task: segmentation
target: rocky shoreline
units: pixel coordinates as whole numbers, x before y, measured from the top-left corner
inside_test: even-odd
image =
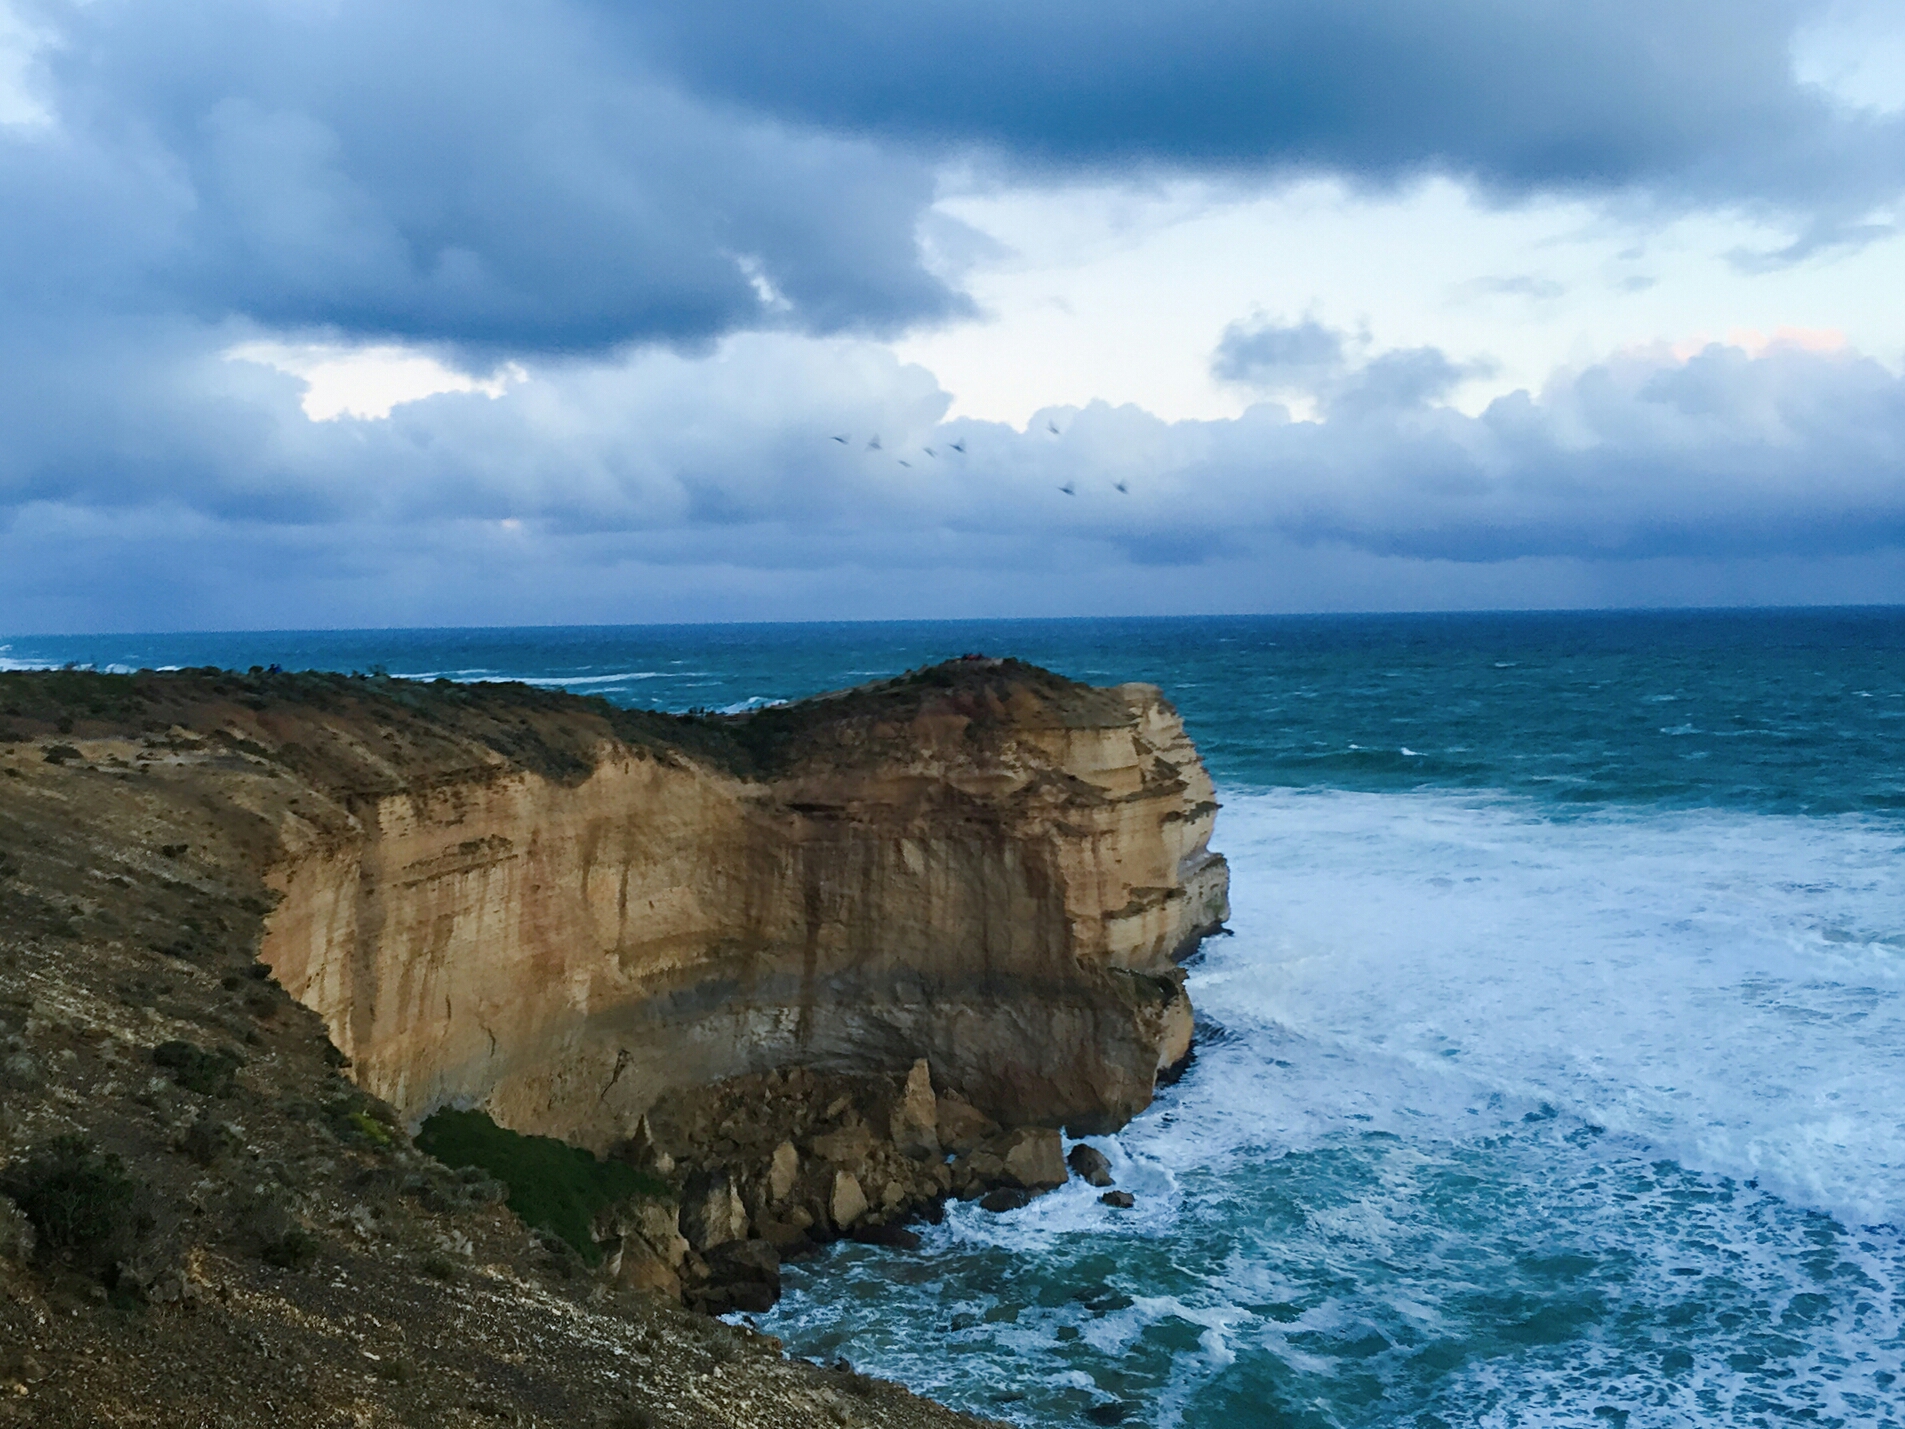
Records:
[[[993,1213],[1016,1210],[1077,1174],[1096,1187],[1112,1185],[1103,1154],[1081,1143],[1067,1155],[1057,1129],[1032,1126],[1004,1129],[954,1090],[934,1090],[929,1064],[922,1059],[903,1077],[817,1073],[801,1068],[734,1079],[673,1100],[645,1117],[636,1137],[615,1153],[668,1183],[675,1198],[644,1198],[615,1207],[592,1227],[605,1253],[602,1274],[618,1286],[652,1292],[711,1314],[767,1311],[779,1296],[781,1263],[812,1256],[830,1242],[842,1238],[908,1250],[920,1243],[910,1224],[939,1222],[947,1199],[974,1201]]]

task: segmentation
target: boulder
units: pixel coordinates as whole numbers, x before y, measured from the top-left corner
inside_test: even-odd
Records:
[[[987,1193],[978,1200],[981,1209],[993,1213],[1000,1213],[1021,1208],[1028,1204],[1033,1196],[1023,1188],[1001,1187]]]
[[[850,1238],[858,1243],[911,1251],[918,1250],[923,1242],[917,1233],[900,1226],[883,1225],[858,1227],[853,1231]]]
[[[651,1293],[678,1301],[682,1294],[682,1281],[676,1267],[670,1267],[642,1235],[631,1233],[623,1238],[613,1274],[614,1283],[620,1288]]]
[[[856,1121],[833,1132],[814,1137],[809,1144],[814,1155],[838,1167],[855,1170],[864,1166],[873,1146],[872,1134],[864,1123]]]
[[[717,1315],[738,1311],[758,1313],[771,1309],[779,1297],[781,1288],[780,1257],[775,1247],[762,1238],[724,1243],[707,1256],[708,1284],[696,1297],[698,1303],[706,1312]]]
[[[958,1154],[970,1152],[999,1131],[999,1126],[956,1093],[947,1091],[937,1097],[935,1110],[937,1139],[942,1149]]]
[[[631,1164],[649,1170],[662,1178],[672,1174],[675,1168],[674,1158],[657,1145],[649,1118],[645,1114],[639,1120],[634,1134],[625,1145],[620,1155]]]
[[[1088,1145],[1081,1143],[1074,1146],[1066,1157],[1066,1164],[1072,1172],[1094,1187],[1103,1188],[1113,1184],[1109,1160],[1103,1153]]]
[[[835,1176],[828,1208],[831,1222],[842,1231],[849,1229],[868,1210],[868,1201],[857,1178],[847,1171],[837,1171]]]
[[[785,1201],[792,1191],[797,1181],[800,1168],[800,1155],[791,1141],[783,1141],[775,1148],[770,1161],[767,1180],[771,1199],[775,1204]]]
[[[924,1058],[917,1060],[908,1074],[903,1092],[891,1115],[891,1140],[903,1154],[921,1160],[938,1157],[942,1149],[937,1129],[938,1115],[937,1102],[932,1087],[928,1062]]]
[[[1136,1201],[1131,1193],[1119,1190],[1112,1190],[1098,1197],[1101,1203],[1113,1208],[1122,1209],[1131,1209]]]
[[[758,1226],[759,1237],[782,1252],[807,1240],[806,1232],[811,1224],[811,1218],[800,1212],[801,1219],[805,1224],[792,1219],[786,1220],[769,1219]]]
[[[748,1216],[740,1195],[726,1175],[718,1172],[700,1174],[692,1178],[684,1195],[680,1218],[681,1230],[693,1248],[704,1253],[713,1247],[746,1238],[748,1233]]]
[[[677,1209],[668,1203],[642,1200],[632,1207],[628,1218],[629,1232],[640,1237],[670,1270],[678,1270],[690,1248],[688,1240],[681,1234]]]
[[[1040,1127],[1020,1127],[996,1139],[987,1146],[1002,1162],[1004,1179],[1028,1190],[1050,1189],[1064,1184],[1068,1177],[1061,1136],[1055,1129]]]

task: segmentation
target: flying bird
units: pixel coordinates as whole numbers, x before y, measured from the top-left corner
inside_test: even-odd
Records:
[[[898,459],[898,463],[900,466],[910,468],[912,464],[904,459]]]
[[[966,450],[966,446],[963,439],[950,444],[950,450],[964,454]]]
[[[875,451],[882,450],[882,444],[879,437],[876,433],[870,439],[865,449],[871,451]]]
[[[1075,483],[1069,481],[1058,488],[1065,494],[1069,496],[1075,496]]]
[[[1054,435],[1059,435],[1059,430],[1054,421],[1048,418],[1048,431]]]
[[[843,445],[849,442],[849,435],[833,435],[832,440]]]
[[[934,449],[930,447],[921,448],[927,456],[936,459],[936,453]]]
[[[1115,488],[1118,492],[1128,494],[1128,485],[1126,481],[1121,480],[1115,483]]]

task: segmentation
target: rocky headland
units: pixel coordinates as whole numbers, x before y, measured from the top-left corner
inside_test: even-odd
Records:
[[[525,687],[219,670],[111,677],[75,671],[0,676],[0,1406],[36,1404],[37,1422],[185,1422],[162,1403],[217,1397],[220,1370],[150,1388],[143,1411],[124,1387],[153,1370],[152,1346],[111,1372],[112,1344],[145,1336],[186,1365],[230,1352],[185,1322],[217,1321],[307,1367],[272,1417],[300,1423],[350,1400],[360,1422],[489,1422],[481,1406],[584,1404],[603,1422],[696,1422],[694,1374],[752,1378],[762,1422],[924,1422],[942,1410],[857,1378],[783,1360],[671,1307],[759,1309],[773,1300],[781,1262],[841,1235],[903,1246],[950,1196],[1006,1210],[1067,1179],[1061,1136],[1115,1130],[1190,1051],[1191,1013],[1176,962],[1226,917],[1224,862],[1208,850],[1216,806],[1207,778],[1172,709],[1147,685],[1094,689],[1013,661],[964,660],[746,716],[673,717]],[[610,1189],[529,1231],[503,1207],[541,1204],[518,1184],[536,1137]],[[343,1346],[354,1312],[416,1339],[401,1376],[367,1371]],[[91,1237],[47,1221],[45,1183],[79,1183],[119,1208]],[[446,1328],[484,1305],[516,1352],[500,1389],[496,1361]],[[634,1340],[646,1351],[650,1385],[615,1350]]]

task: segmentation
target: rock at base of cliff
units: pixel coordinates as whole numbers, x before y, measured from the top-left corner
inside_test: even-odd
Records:
[[[1023,1208],[1033,1199],[1032,1194],[1023,1188],[1011,1187],[999,1187],[980,1197],[978,1203],[981,1209],[995,1214]]]
[[[835,1176],[828,1208],[829,1215],[834,1226],[843,1231],[851,1228],[868,1210],[868,1201],[858,1179],[849,1172],[839,1170]]]
[[[768,1188],[773,1201],[777,1204],[786,1200],[797,1182],[800,1169],[800,1157],[797,1149],[791,1141],[782,1141],[775,1149],[770,1159],[768,1174]]]
[[[811,1147],[815,1155],[836,1166],[852,1170],[863,1168],[875,1143],[870,1129],[862,1122],[855,1120],[836,1131],[813,1137]]]
[[[759,1237],[768,1241],[785,1255],[792,1248],[811,1243],[809,1234],[815,1223],[815,1217],[803,1207],[794,1207],[787,1212],[784,1218],[767,1218],[756,1227]]]
[[[1002,1163],[1005,1178],[1028,1190],[1045,1190],[1063,1185],[1068,1177],[1061,1136],[1055,1129],[1040,1127],[1020,1127],[995,1140],[990,1147]]]
[[[683,1198],[680,1219],[682,1232],[694,1249],[705,1253],[714,1247],[747,1238],[749,1224],[745,1205],[730,1179],[723,1173],[692,1176]]]
[[[1110,1207],[1120,1209],[1129,1209],[1135,1206],[1135,1198],[1130,1192],[1115,1190],[1107,1192],[1099,1198],[1101,1203]]]
[[[1066,1158],[1066,1164],[1072,1172],[1093,1187],[1104,1188],[1113,1184],[1109,1160],[1103,1153],[1092,1147],[1081,1143],[1073,1147]]]
[[[672,1301],[680,1301],[683,1288],[680,1276],[642,1236],[632,1233],[624,1237],[613,1272],[613,1282],[622,1289],[654,1293]]]
[[[707,1257],[708,1283],[694,1294],[697,1307],[716,1315],[734,1312],[761,1313],[772,1308],[781,1293],[780,1257],[775,1248],[763,1239],[726,1242],[709,1252]]]
[[[902,1153],[917,1159],[935,1158],[941,1154],[941,1144],[937,1129],[938,1111],[928,1062],[923,1058],[916,1061],[908,1074],[903,1091],[894,1106],[890,1120],[891,1139]]]
[[[936,1136],[943,1150],[957,1154],[969,1153],[1000,1131],[998,1125],[956,1093],[946,1092],[936,1097]]]
[[[915,1252],[922,1246],[922,1238],[916,1233],[898,1225],[860,1226],[851,1233],[850,1239],[857,1243]]]

